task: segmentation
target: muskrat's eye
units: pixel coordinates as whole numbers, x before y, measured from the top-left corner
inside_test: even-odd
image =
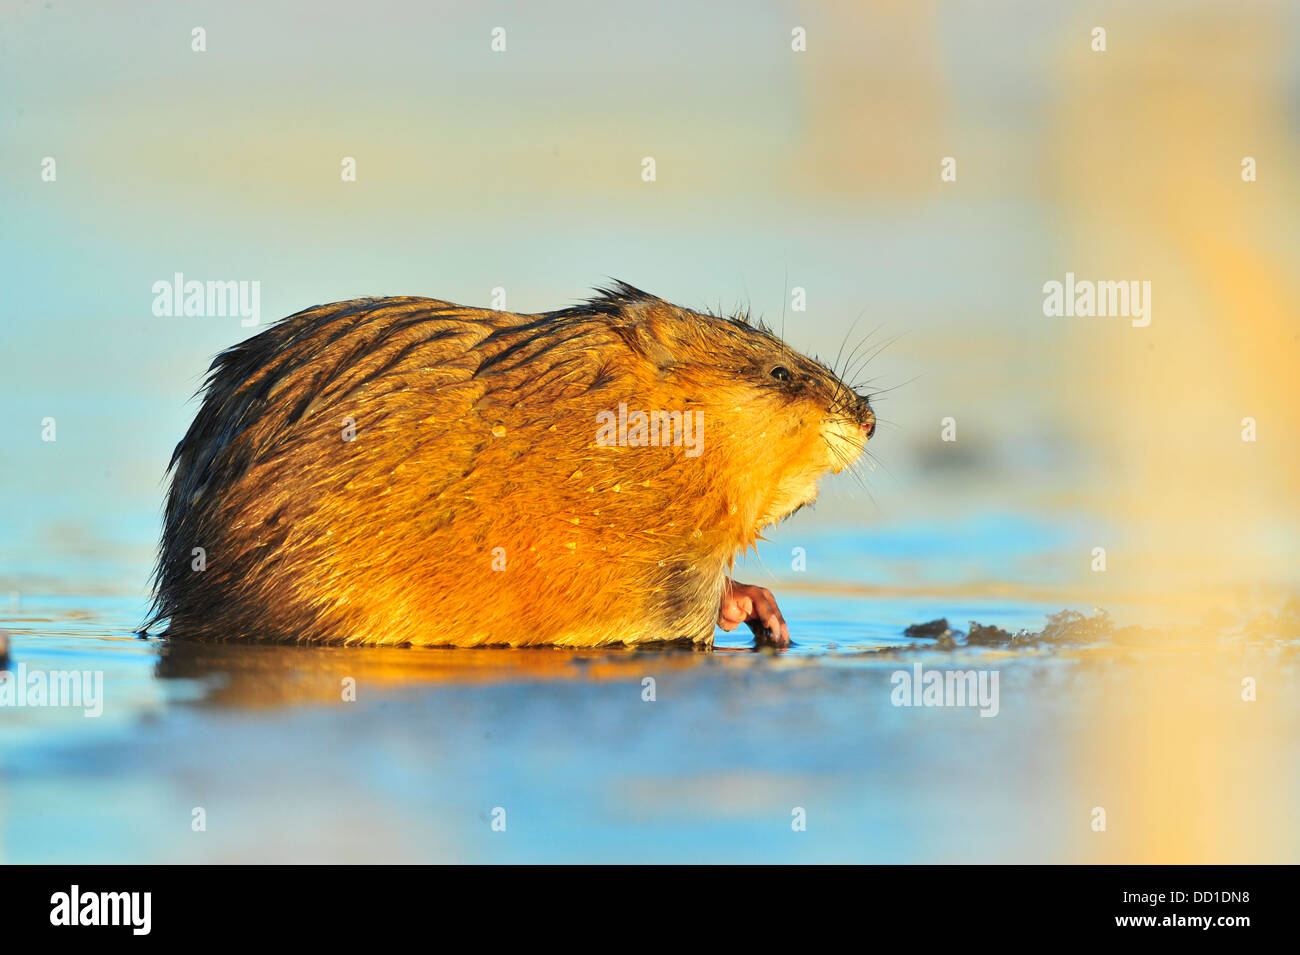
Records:
[[[776,379],[782,381],[786,381],[790,379],[790,373],[788,369],[782,366],[776,366],[770,372],[771,376]]]

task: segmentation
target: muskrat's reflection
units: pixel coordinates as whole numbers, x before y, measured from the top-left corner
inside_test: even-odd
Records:
[[[640,681],[646,674],[694,667],[708,660],[710,653],[670,647],[635,650],[571,650],[551,648],[486,648],[358,647],[295,645],[174,639],[163,642],[156,670],[158,678],[198,680],[206,687],[200,701],[223,705],[250,706],[305,702],[341,702],[368,692],[425,684],[450,683],[455,684],[575,679]]]

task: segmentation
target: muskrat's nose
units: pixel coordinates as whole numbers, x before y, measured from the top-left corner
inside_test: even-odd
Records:
[[[870,406],[869,401],[865,396],[858,396],[860,421],[867,440],[874,435],[876,424],[876,419],[873,411]]]

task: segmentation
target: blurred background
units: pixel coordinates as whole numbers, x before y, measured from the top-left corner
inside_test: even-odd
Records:
[[[325,7],[296,3],[7,2],[0,23],[0,582],[15,630],[104,629],[94,599],[112,600],[112,632],[143,613],[168,456],[197,408],[191,399],[213,354],[251,334],[235,317],[155,317],[153,283],[172,279],[260,281],[262,324],[314,304],[366,295],[426,295],[486,307],[499,286],[511,311],[544,311],[572,303],[613,276],[688,307],[753,310],[800,349],[832,360],[843,346],[874,356],[862,372],[881,418],[865,488],[832,479],[817,509],[779,527],[747,576],[804,600],[848,593],[858,604],[820,605],[835,621],[873,619],[873,594],[919,599],[898,613],[943,612],[948,594],[991,599],[1005,626],[1066,606],[1104,606],[1124,623],[1171,626],[1278,613],[1295,590],[1300,544],[1299,376],[1300,372],[1300,9],[1293,2],[997,3],[372,3]],[[1043,740],[1068,773],[1096,754],[1112,793],[1145,794],[1123,847],[1063,846],[1060,858],[1242,861],[1296,848],[1295,833],[1269,844],[1267,806],[1288,806],[1297,778],[1295,706],[1240,728],[1219,709],[1175,707],[1160,689],[1219,673],[1201,661],[1157,679],[1127,674],[1143,692],[1090,686],[1085,707],[1118,698],[1080,738]],[[1043,284],[1077,278],[1151,282],[1151,322],[1043,315]],[[1211,737],[1242,753],[1250,768],[1200,761],[1194,773],[1175,771]],[[63,784],[56,772],[16,797],[20,806],[48,805]],[[1234,794],[1204,788],[1230,771],[1253,780]],[[1033,856],[1035,832],[1023,830],[1004,855]],[[1017,795],[1046,768],[1033,764],[1007,785]],[[807,572],[790,570],[791,548],[806,548]],[[343,157],[356,159],[356,182],[341,181]],[[996,752],[1006,757],[1026,738],[1017,731]],[[655,158],[656,181],[642,181],[642,158]],[[1242,181],[1243,157],[1255,159],[1257,181]],[[943,158],[955,158],[956,181],[941,180]],[[57,441],[42,441],[44,418],[56,419]],[[1106,572],[1093,571],[1095,547],[1106,548]],[[805,289],[807,310],[791,309],[793,289]],[[955,419],[956,441],[942,441],[943,419]],[[1234,674],[1221,704],[1236,703]]]

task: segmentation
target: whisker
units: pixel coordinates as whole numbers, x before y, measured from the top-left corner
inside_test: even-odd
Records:
[[[845,361],[845,370],[836,376],[846,381],[849,376],[847,373],[848,369],[853,363],[860,349],[869,343],[872,337],[883,328],[883,325],[878,325],[867,334],[849,354]]]
[[[853,377],[868,366],[887,348],[898,342],[902,336],[900,335],[892,338],[883,343],[879,346],[856,365],[852,371],[846,369],[845,379]]]
[[[877,390],[870,390],[870,400],[874,402],[878,396],[886,395],[896,390],[912,383],[924,376],[924,372],[894,386]],[[869,384],[871,380],[859,384],[855,384],[855,389],[864,387]]]
[[[865,313],[865,307],[854,320],[849,329],[847,330],[839,348],[834,362],[831,367],[832,372],[837,378],[842,380],[842,376],[838,371],[841,358],[846,344],[860,320]]]

